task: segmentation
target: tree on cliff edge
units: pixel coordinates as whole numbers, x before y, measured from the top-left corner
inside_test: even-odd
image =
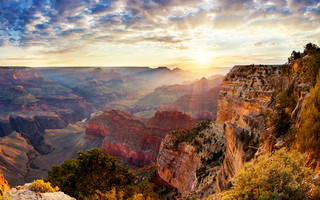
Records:
[[[132,184],[134,180],[134,175],[125,167],[121,166],[116,158],[104,153],[101,149],[95,148],[88,150],[87,154],[79,150],[77,159],[69,159],[63,162],[60,166],[54,164],[49,172],[47,180],[54,186],[58,186],[64,192],[78,199],[85,199],[89,197],[93,197],[96,193],[105,193],[113,188],[120,189]]]

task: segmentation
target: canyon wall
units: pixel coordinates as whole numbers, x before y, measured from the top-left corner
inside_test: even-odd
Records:
[[[157,158],[157,174],[161,180],[172,188],[176,188],[179,193],[179,197],[175,197],[187,199],[193,197],[202,198],[208,196],[214,190],[216,190],[215,178],[222,164],[225,147],[225,137],[223,131],[223,123],[205,121],[198,124],[195,128],[188,130],[180,130],[169,133],[162,142],[160,146],[159,154]]]
[[[236,172],[242,169],[245,161],[249,161],[255,154],[259,146],[259,140],[260,134],[266,131],[264,115],[268,109],[275,95],[275,84],[279,87],[284,87],[286,81],[280,81],[281,66],[257,66],[252,65],[248,66],[236,66],[232,68],[223,81],[218,101],[218,106],[217,121],[224,122],[224,130],[226,138],[226,151],[223,165],[217,177],[218,192],[220,190],[227,189],[230,185],[230,179],[234,176]]]
[[[188,115],[181,112],[165,111],[156,113],[154,117],[147,119],[136,117],[125,111],[112,110],[110,111],[105,111],[101,114],[89,120],[86,125],[86,135],[96,135],[104,137],[102,143],[102,147],[105,152],[117,157],[120,161],[122,163],[134,168],[137,167],[141,167],[156,161],[160,144],[162,140],[168,132],[178,129],[186,129],[194,127],[197,124]]]
[[[189,199],[193,197],[202,198],[219,191],[229,188],[232,184],[232,179],[236,172],[244,168],[244,162],[251,160],[254,156],[259,148],[259,136],[266,131],[266,114],[271,108],[271,104],[276,95],[277,91],[285,89],[288,85],[288,80],[280,76],[282,66],[251,66],[234,66],[225,77],[220,90],[218,101],[218,109],[216,122],[205,130],[210,130],[212,143],[208,148],[204,141],[207,136],[198,130],[197,137],[186,143],[184,140],[188,135],[190,131],[185,132],[180,136],[170,137],[171,134],[167,135],[160,147],[159,155],[157,159],[157,172],[160,177],[166,183],[177,189],[180,193],[181,197]],[[201,151],[196,147],[201,143]]]

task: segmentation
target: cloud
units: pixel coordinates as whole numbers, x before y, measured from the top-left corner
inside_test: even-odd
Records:
[[[219,6],[221,12],[229,12],[227,13],[234,12],[240,12],[245,11],[254,7],[254,1],[252,0],[219,0],[215,1],[217,2]]]
[[[254,43],[254,46],[259,47],[257,46],[262,46],[263,43],[261,42],[258,42]]]
[[[153,46],[184,50],[196,48],[201,45],[192,46],[206,37],[209,42],[204,48],[219,50],[225,49],[225,46],[230,46],[233,41],[239,42],[233,45],[240,48],[245,41],[239,41],[240,36],[251,34],[258,38],[257,32],[262,33],[269,31],[275,35],[266,36],[250,41],[251,47],[268,46],[279,43],[274,38],[279,38],[277,34],[286,34],[291,37],[295,34],[304,39],[315,39],[320,25],[320,11],[319,0],[191,0],[126,0],[122,1],[110,0],[20,0],[0,0],[0,47],[9,46],[19,46],[23,48],[38,47],[39,51],[47,55],[66,54],[71,54],[96,45],[126,45],[149,44]],[[209,44],[219,44],[217,47]],[[226,36],[232,36],[232,40]]]

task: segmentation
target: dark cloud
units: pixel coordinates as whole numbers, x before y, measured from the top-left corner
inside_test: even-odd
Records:
[[[75,36],[80,33],[84,33],[86,31],[83,29],[69,29],[65,31],[59,33],[58,36]]]
[[[222,12],[227,12],[242,11],[250,9],[252,9],[254,6],[255,5],[253,0],[217,0],[217,2]]]
[[[158,42],[171,43],[179,43],[183,41],[181,40],[180,40],[172,36],[166,36],[158,37],[152,36],[154,37],[148,37],[143,40],[148,41]]]
[[[290,10],[294,11],[298,11],[298,12],[302,13],[306,12],[308,7],[317,6],[318,2],[319,4],[320,2],[319,0],[288,0],[288,6]]]
[[[100,0],[98,4],[93,5],[90,10],[91,14],[97,14],[104,13],[108,11],[111,11],[112,9],[112,5],[113,1],[104,0]]]

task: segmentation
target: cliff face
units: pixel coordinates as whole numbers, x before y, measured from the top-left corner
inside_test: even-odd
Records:
[[[0,165],[1,172],[5,177],[9,181],[10,185],[17,185],[26,183],[24,178],[28,175],[30,169],[29,165],[30,161],[35,154],[35,150],[31,145],[27,143],[26,139],[22,137],[19,133],[13,132],[11,134],[0,139],[0,155],[1,161],[0,159],[1,167]]]
[[[86,125],[86,135],[96,135],[104,137],[102,143],[102,147],[106,153],[118,157],[121,162],[132,167],[140,167],[156,161],[156,159],[161,141],[169,131],[194,127],[197,124],[189,116],[180,112],[157,112],[153,118],[147,119],[138,118],[124,111],[110,110],[112,111],[105,111],[101,114],[89,120]]]
[[[212,122],[201,122],[197,127],[190,130],[179,130],[168,134],[162,142],[160,146],[159,154],[157,158],[157,173],[161,180],[172,187],[177,189],[180,194],[180,197],[185,198],[195,196],[198,198],[204,197],[211,193],[212,190],[215,190],[215,178],[223,160],[225,145],[225,138],[223,132],[223,124]]]
[[[243,169],[244,162],[250,160],[253,156],[258,148],[260,134],[265,131],[265,124],[263,115],[267,110],[275,94],[275,84],[281,88],[285,86],[285,83],[280,76],[281,70],[281,66],[254,66],[235,66],[226,76],[222,84],[218,102],[218,108],[217,121],[223,122],[225,123],[224,130],[226,138],[226,151],[223,166],[218,175],[217,178],[218,189],[220,190],[228,188],[228,182],[235,174],[239,170]]]

